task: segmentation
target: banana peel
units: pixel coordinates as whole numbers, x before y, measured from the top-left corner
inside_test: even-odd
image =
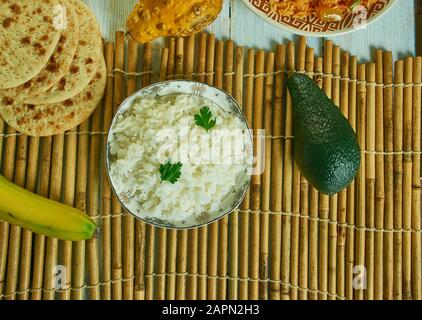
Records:
[[[0,220],[8,222],[24,228],[39,234],[63,240],[76,241],[91,239],[96,232],[97,226],[85,213],[74,208],[58,202],[53,201],[30,192],[12,183],[0,175]]]

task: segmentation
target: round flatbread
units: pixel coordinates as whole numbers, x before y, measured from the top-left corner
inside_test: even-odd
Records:
[[[63,133],[66,131],[75,127],[87,119],[94,111],[100,102],[103,96],[106,84],[106,67],[103,57],[100,63],[99,69],[94,73],[94,77],[86,88],[76,96],[72,98],[56,104],[39,104],[41,105],[26,104],[5,96],[0,97],[0,115],[8,124],[19,132],[31,136],[49,136]]]
[[[60,0],[60,2],[63,6],[63,30],[59,42],[45,67],[32,79],[21,85],[13,88],[2,90],[0,92],[1,95],[17,98],[23,100],[42,93],[51,87],[60,80],[65,73],[68,72],[77,48],[79,40],[79,20],[75,9],[69,2],[68,0]]]
[[[72,4],[76,11],[79,19],[79,34],[80,38],[69,72],[54,85],[49,89],[41,94],[24,100],[28,104],[48,104],[60,102],[71,98],[81,92],[89,83],[98,68],[100,59],[102,55],[102,39],[99,25],[93,13],[84,3],[79,0],[67,0]]]
[[[0,3],[0,89],[5,89],[15,87],[20,85],[35,77],[43,68],[47,63],[58,43],[62,32],[57,22],[57,16],[60,6],[58,0],[2,0]]]

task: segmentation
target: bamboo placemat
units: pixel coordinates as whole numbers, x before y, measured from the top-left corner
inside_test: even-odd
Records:
[[[0,158],[3,176],[30,190],[86,211],[101,227],[96,237],[88,241],[71,243],[47,238],[0,222],[0,298],[5,299],[327,299],[422,299],[421,189],[420,170],[421,148],[421,83],[422,57],[410,57],[393,63],[391,52],[376,51],[375,62],[363,64],[329,41],[325,41],[323,57],[316,57],[303,36],[298,41],[277,45],[273,53],[236,46],[231,40],[218,42],[212,34],[201,34],[196,37],[169,39],[161,54],[159,73],[153,74],[152,44],[139,45],[118,32],[115,44],[106,42],[104,51],[108,69],[108,82],[103,102],[89,120],[65,134],[41,139],[24,136],[0,122]],[[113,114],[126,96],[154,81],[180,78],[193,79],[225,89],[237,99],[255,133],[260,129],[265,129],[265,173],[253,177],[250,190],[238,211],[209,226],[188,231],[171,231],[146,225],[123,212],[106,179],[103,167],[104,145]],[[341,109],[356,131],[362,150],[362,166],[354,183],[340,194],[330,197],[320,194],[302,178],[293,158],[292,102],[285,85],[287,77],[294,71],[309,74]],[[57,290],[55,275],[64,271],[66,276]]]

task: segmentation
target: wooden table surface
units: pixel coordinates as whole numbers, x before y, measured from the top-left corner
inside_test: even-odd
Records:
[[[381,48],[393,51],[395,59],[414,54],[416,49],[415,32],[415,5],[413,0],[397,0],[396,5],[380,19],[364,29],[345,35],[331,38],[343,49],[359,57],[362,62],[368,61],[376,48]],[[209,32],[215,33],[217,38],[222,39],[230,38],[240,45],[271,50],[275,44],[287,39],[292,39],[296,37],[291,33],[278,28],[266,22],[251,12],[241,0],[225,0],[223,11],[217,20],[208,28]],[[97,16],[102,28],[103,36],[109,41],[113,41],[115,31],[125,30],[125,23],[127,18],[137,1],[138,0],[84,0],[94,11]],[[317,38],[310,38],[308,43],[316,49],[316,55],[321,48],[323,39]],[[161,44],[159,40],[155,45],[158,50]]]

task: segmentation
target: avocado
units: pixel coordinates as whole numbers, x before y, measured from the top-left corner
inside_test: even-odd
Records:
[[[288,86],[292,99],[293,105],[294,137],[294,157],[302,174],[312,186],[322,193],[329,195],[336,194],[348,186],[356,176],[360,166],[361,156],[360,148],[354,131],[339,109],[315,83],[312,79],[303,74],[294,73],[288,80]]]

